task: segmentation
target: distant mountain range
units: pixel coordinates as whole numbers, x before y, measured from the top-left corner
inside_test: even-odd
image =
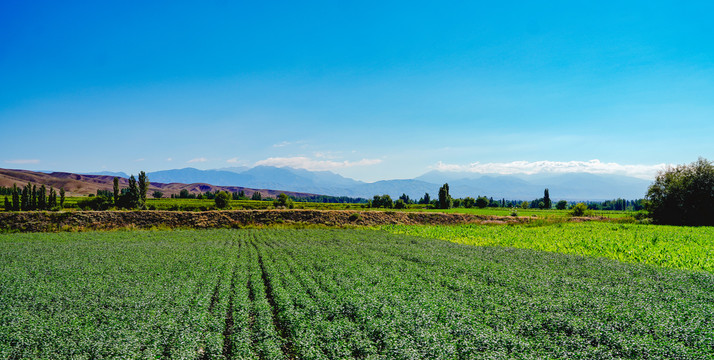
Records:
[[[251,188],[283,190],[337,196],[344,196],[370,198],[378,194],[388,194],[394,198],[404,193],[413,198],[420,198],[427,192],[433,198],[437,196],[439,187],[445,183],[449,183],[451,195],[455,197],[476,196],[483,195],[500,199],[529,200],[541,197],[545,188],[549,189],[550,196],[554,199],[577,200],[606,200],[620,197],[628,199],[643,198],[651,182],[643,179],[616,175],[602,175],[585,173],[518,175],[480,174],[460,172],[449,172],[431,171],[413,179],[386,180],[369,183],[347,178],[328,171],[312,171],[283,167],[258,166],[251,168],[242,167],[211,170],[200,170],[193,168],[176,169],[148,173],[149,180],[164,183],[205,183],[224,186],[241,186]]]

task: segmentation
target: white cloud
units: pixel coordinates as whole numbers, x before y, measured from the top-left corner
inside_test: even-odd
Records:
[[[136,162],[141,162],[145,160],[144,158],[139,158],[134,161]]]
[[[187,161],[187,163],[191,163],[204,162],[209,161],[206,158],[202,157],[201,158],[197,158]]]
[[[174,160],[170,157],[166,159],[166,161],[170,161]]]
[[[37,159],[13,159],[11,160],[6,160],[3,162],[10,164],[37,164],[41,161]]]
[[[229,159],[225,162],[230,163],[239,163],[239,159],[236,157]]]
[[[278,143],[273,145],[273,147],[283,147],[287,146],[291,144],[291,142],[285,141]]]
[[[299,168],[314,171],[320,171],[359,166],[367,166],[381,163],[382,160],[378,159],[362,159],[358,161],[349,161],[317,160],[306,157],[272,157],[267,159],[256,162],[255,166],[265,165],[264,166],[286,167]]]
[[[636,165],[629,165],[614,163],[605,163],[596,159],[586,161],[569,161],[565,162],[551,161],[537,161],[533,162],[523,161],[516,161],[505,163],[484,163],[476,162],[466,165],[438,163],[434,168],[440,171],[463,172],[498,174],[519,174],[556,173],[575,173],[580,172],[600,174],[615,174],[624,175],[646,179],[652,179],[658,172],[666,167],[666,164],[646,165],[634,164]]]

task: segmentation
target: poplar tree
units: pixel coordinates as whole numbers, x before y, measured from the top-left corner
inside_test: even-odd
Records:
[[[22,190],[21,200],[20,209],[23,211],[27,211],[30,204],[30,194],[31,188],[28,186],[24,186]]]
[[[49,194],[48,205],[49,209],[52,209],[56,207],[57,205],[57,195],[53,187],[50,187]]]
[[[439,208],[442,209],[448,209],[452,207],[452,200],[450,195],[449,194],[449,187],[448,183],[445,183],[439,190]]]
[[[147,196],[147,190],[149,186],[149,182],[145,172],[141,171],[138,176],[139,198],[141,206],[142,205],[146,202]]]
[[[32,185],[32,188],[30,193],[31,195],[30,206],[30,210],[35,210],[37,207],[37,189],[36,185]]]
[[[37,198],[37,209],[40,210],[46,210],[47,206],[46,188],[45,185],[41,185],[41,186],[38,191]]]
[[[60,208],[62,208],[64,207],[65,197],[65,191],[63,187],[61,187],[60,190],[60,205],[59,203]]]
[[[551,198],[550,200],[549,194],[549,190],[547,187],[544,191],[544,196],[543,201],[545,210],[546,209],[550,209],[552,205]]]
[[[12,205],[11,205],[9,200],[7,196],[5,196],[4,199],[4,210],[7,211],[11,211],[12,209]]]
[[[113,198],[115,206],[116,206],[117,203],[119,198],[120,193],[119,184],[119,179],[118,177],[114,177],[113,180]]]
[[[12,206],[14,211],[20,211],[20,191],[17,187],[16,184],[13,184],[12,201]]]

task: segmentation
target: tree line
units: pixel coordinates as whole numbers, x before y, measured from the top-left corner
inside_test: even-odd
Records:
[[[416,200],[403,193],[397,200],[393,200],[389,195],[376,195],[366,203],[368,208],[378,208],[403,209],[415,204],[426,205],[430,209],[473,208],[510,208],[533,209],[556,209],[561,210],[572,209],[577,203],[564,200],[553,203],[548,188],[544,189],[544,196],[530,201],[498,199],[491,197],[483,196],[455,198],[450,195],[448,182],[439,188],[437,199],[432,199],[429,193],[425,193],[420,199]],[[636,211],[644,209],[645,203],[644,199],[628,200],[619,198],[600,202],[596,201],[584,202],[588,210],[628,210]]]
[[[6,188],[2,187],[0,190],[4,196],[4,209],[7,211],[22,211],[45,210],[58,210],[64,206],[65,194],[64,188],[60,188],[59,193],[59,202],[58,199],[58,194],[53,187],[50,186],[49,190],[43,185],[39,186],[29,183],[21,188],[14,184],[12,188]]]

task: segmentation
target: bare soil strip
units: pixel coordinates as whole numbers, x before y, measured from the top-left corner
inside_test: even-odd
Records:
[[[523,223],[531,221],[529,217],[513,217],[480,215],[453,213],[377,211],[315,210],[292,209],[294,210],[241,210],[190,212],[160,211],[73,211],[51,212],[36,211],[26,212],[0,212],[0,230],[9,231],[32,232],[92,230],[170,228],[237,228],[253,226],[285,224],[316,224],[328,226],[371,226],[393,224],[458,224],[471,223],[490,224]]]

